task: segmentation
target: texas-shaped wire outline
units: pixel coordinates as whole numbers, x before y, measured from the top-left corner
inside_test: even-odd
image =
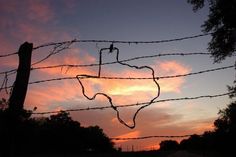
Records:
[[[131,129],[135,128],[136,124],[136,118],[139,112],[140,111],[146,107],[151,105],[160,95],[160,86],[157,81],[159,79],[155,77],[155,73],[154,69],[148,66],[137,66],[124,63],[119,60],[119,49],[115,47],[114,48],[112,43],[110,47],[111,48],[104,48],[100,49],[99,56],[99,67],[98,74],[97,76],[91,75],[81,74],[76,76],[77,79],[81,87],[83,96],[87,98],[89,100],[94,100],[99,95],[103,96],[108,99],[112,109],[116,111],[117,118],[121,124]],[[87,96],[85,92],[85,88],[81,80],[82,79],[92,78],[93,79],[100,78],[101,73],[102,57],[102,52],[109,50],[109,53],[116,51],[116,62],[122,65],[127,66],[131,68],[140,69],[149,69],[152,73],[152,79],[155,84],[157,88],[157,92],[156,96],[151,99],[147,104],[142,106],[138,108],[134,115],[132,119],[133,123],[129,125],[128,123],[123,120],[120,116],[119,110],[117,108],[113,103],[111,97],[104,93],[100,93],[100,92],[95,94],[91,97]]]

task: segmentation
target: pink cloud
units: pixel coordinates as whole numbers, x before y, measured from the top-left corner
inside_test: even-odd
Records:
[[[33,24],[29,22],[18,22],[20,23],[16,24],[17,29],[13,30],[11,33],[14,38],[22,42],[26,41],[33,42],[34,46],[37,46],[41,44],[46,43],[57,40],[64,40],[71,39],[70,35],[64,32],[59,31],[61,30],[56,30],[54,29],[53,31],[47,28],[39,26],[40,25]]]
[[[0,43],[1,41],[0,49],[0,53],[1,55],[9,53],[10,50],[14,50],[13,49],[12,45],[7,37],[6,39],[4,35],[0,33]]]
[[[2,0],[0,3],[0,8],[2,12],[11,13],[15,12],[14,13],[16,12],[17,5],[18,7],[18,2],[17,1],[9,0]]]
[[[49,22],[54,16],[54,12],[53,12],[51,7],[49,3],[49,1],[41,1],[29,0],[28,3],[29,7],[28,5],[28,17],[29,19],[43,22]]]
[[[72,0],[66,0],[64,1],[63,2],[63,3],[67,9],[65,9],[69,12],[74,12],[76,9],[77,3],[80,1]]]
[[[171,61],[167,61],[161,62],[154,67],[157,69],[158,69],[158,76],[171,76],[176,75],[189,73],[191,70],[191,68],[176,61],[172,60]],[[161,86],[161,91],[164,92],[172,92],[179,93],[181,92],[181,88],[183,85],[185,81],[185,78],[181,77],[177,78],[165,79],[162,79],[159,81]]]
[[[166,60],[168,61],[163,61],[158,64],[157,63],[157,68],[161,70],[158,70],[159,73],[163,75],[171,75],[184,74],[189,72],[190,70],[190,68],[186,66],[181,63],[174,60],[168,60],[170,61]]]

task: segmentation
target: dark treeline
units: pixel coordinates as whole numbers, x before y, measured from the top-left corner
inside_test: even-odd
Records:
[[[217,152],[227,154],[232,154],[236,153],[235,145],[236,141],[236,101],[235,101],[230,104],[224,109],[219,111],[219,118],[214,121],[214,125],[215,129],[212,131],[207,131],[205,132],[201,135],[193,135],[189,138],[183,140],[179,143],[173,140],[169,140],[163,141],[160,144],[160,150],[169,150],[167,151],[174,150],[180,150],[197,151],[201,152],[205,151],[212,152]]]
[[[10,154],[17,154],[21,155],[28,154],[72,154],[88,152],[111,152],[115,151],[114,145],[110,140],[104,133],[102,129],[97,126],[82,127],[79,122],[72,120],[72,119],[67,112],[61,112],[56,115],[52,115],[47,118],[31,118],[31,112],[23,111],[21,115],[16,118],[14,118],[8,110],[0,110],[0,152],[1,152],[0,156],[6,156]]]

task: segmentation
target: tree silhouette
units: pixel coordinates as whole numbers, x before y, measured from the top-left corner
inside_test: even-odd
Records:
[[[231,56],[235,54],[236,46],[236,25],[235,21],[236,13],[236,0],[208,0],[209,4],[209,13],[208,18],[202,26],[204,32],[212,32],[212,38],[208,45],[208,50],[210,51],[215,62],[219,62],[226,58],[227,56]],[[204,7],[205,0],[187,0],[187,2],[193,5],[193,9],[195,12],[203,7]]]
[[[160,144],[160,150],[168,151],[173,150],[177,150],[179,146],[178,142],[173,140],[164,140],[166,141],[161,141]]]
[[[82,127],[79,122],[75,121],[71,118],[67,112],[61,112],[56,115],[52,115],[46,118],[31,118],[29,110],[24,112],[27,114],[22,114],[24,118],[18,119],[12,123],[11,115],[8,110],[0,110],[0,140],[1,138],[0,147],[0,156],[7,156],[11,153],[14,155],[21,154],[19,155],[32,154],[77,154],[83,152],[111,152],[115,151],[114,145],[110,140],[104,133],[102,129],[97,126]]]
[[[236,139],[236,101],[233,102],[227,106],[228,107],[224,109],[219,111],[219,115],[220,115],[218,119],[214,121],[215,130],[215,134],[219,136],[221,138],[221,142],[225,144],[223,145],[222,143],[222,148],[226,149],[230,149],[232,150],[234,149],[232,145],[232,143],[235,143]]]
[[[215,129],[212,131],[207,131],[205,132],[201,135],[194,135],[187,139],[182,140],[180,143],[180,147],[181,149],[190,150],[213,150],[218,152],[222,152],[226,153],[231,154],[235,152],[235,149],[233,143],[235,143],[236,139],[236,103],[235,101],[231,103],[224,109],[219,111],[219,116],[214,122]]]
[[[202,26],[204,32],[212,32],[212,38],[210,42],[208,44],[208,50],[210,51],[215,62],[219,62],[223,60],[227,57],[229,57],[236,53],[236,24],[235,20],[236,14],[236,0],[208,0],[209,4],[209,13],[208,18]],[[187,0],[187,2],[193,5],[193,11],[197,12],[196,11],[204,7],[204,4],[206,0]],[[236,97],[236,79],[233,86],[228,86],[229,91],[232,92],[231,97]]]

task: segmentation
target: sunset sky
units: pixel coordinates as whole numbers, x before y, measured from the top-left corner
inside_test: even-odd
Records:
[[[192,12],[192,7],[184,0],[175,1],[171,0],[48,0],[0,0],[0,55],[16,52],[21,44],[27,41],[33,43],[35,47],[46,43],[77,39],[83,40],[90,39],[103,40],[146,41],[170,39],[202,34],[201,24],[207,19],[208,11],[207,6],[196,13]],[[70,112],[73,119],[79,121],[82,126],[99,125],[109,137],[136,137],[154,135],[171,135],[200,134],[207,130],[211,130],[219,109],[223,109],[230,101],[228,96],[216,98],[185,101],[173,101],[161,103],[156,103],[144,109],[138,114],[136,127],[132,130],[119,123],[116,117],[116,112],[111,109],[97,110],[78,112]],[[29,85],[24,108],[32,110],[36,106],[36,112],[53,111],[67,109],[82,108],[111,105],[104,97],[97,97],[96,100],[89,101],[82,94],[78,80],[72,80],[56,81]],[[234,68],[185,77],[158,80],[161,96],[156,100],[163,99],[227,93],[227,85],[232,85],[235,75]],[[157,89],[151,80],[110,80],[88,79],[83,81],[87,95],[91,96],[97,92],[103,92],[111,96],[115,105],[133,104],[149,101],[156,95]],[[127,62],[132,65],[141,66],[151,66],[155,71],[155,76],[162,76],[183,74],[232,65],[234,64],[235,58],[228,58],[220,63],[213,63],[213,58],[207,55],[196,55],[194,56],[168,56],[143,59]],[[192,39],[167,43],[151,44],[125,44],[115,43],[114,46],[120,49],[120,60],[141,56],[170,53],[184,53],[207,52],[207,43],[211,40],[211,35]],[[34,66],[38,67],[62,64],[93,64],[99,62],[99,49],[104,48],[109,48],[110,43],[74,43],[70,48],[61,52]],[[31,71],[30,82],[40,80],[62,77],[76,76],[80,74],[97,75],[98,67],[92,67],[40,69]],[[118,64],[102,66],[101,76],[132,77],[152,77],[151,72],[145,69],[137,70]],[[157,148],[160,141],[165,139],[156,138],[136,141],[117,141],[115,146],[122,147],[125,151],[133,146],[135,150],[147,150]],[[18,68],[18,56],[0,57],[0,72]],[[131,124],[133,115],[138,108],[133,106],[126,108],[119,108],[121,118]],[[32,63],[39,61],[49,54],[53,47],[45,47],[33,51]],[[115,61],[115,53],[103,53],[103,62]],[[16,75],[10,75],[8,79],[8,86],[12,85]],[[0,98],[9,98],[8,94],[3,89],[0,93]],[[0,75],[0,84],[4,79],[4,75]]]

